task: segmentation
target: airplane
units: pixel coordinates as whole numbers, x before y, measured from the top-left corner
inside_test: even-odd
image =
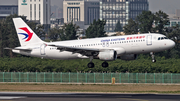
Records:
[[[89,57],[90,61],[87,66],[92,69],[95,65],[92,61],[94,59],[98,59],[104,61],[101,66],[105,68],[109,66],[108,62],[106,61],[113,61],[117,59],[128,60],[133,60],[137,59],[138,54],[150,53],[152,57],[152,62],[156,62],[154,53],[170,49],[174,47],[175,46],[175,42],[169,39],[164,35],[156,33],[136,34],[132,35],[116,36],[107,37],[95,38],[88,39],[74,40],[65,41],[49,42],[45,42],[41,40],[25,22],[20,18],[13,18],[13,20],[15,27],[19,40],[21,46],[13,48],[6,48],[4,49],[9,49],[16,53],[28,56],[38,57],[42,58],[55,59],[65,60],[66,59],[85,59]]]

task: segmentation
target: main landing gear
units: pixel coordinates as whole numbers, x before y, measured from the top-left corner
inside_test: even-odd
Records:
[[[88,63],[88,67],[91,68],[95,67],[94,66],[94,64],[95,63],[92,62]]]
[[[156,61],[155,57],[154,52],[150,52],[150,54],[152,58],[152,62],[155,63]]]
[[[94,67],[94,63],[92,62],[93,58],[91,55],[90,59],[90,63],[89,61],[88,66],[89,68],[93,68]],[[109,65],[106,61],[102,63],[102,67],[106,68],[106,67],[110,66]]]
[[[93,58],[93,56],[90,56],[90,63],[88,63],[88,67],[91,68],[95,67],[94,66],[94,63],[92,62]]]
[[[106,67],[110,66],[109,65],[106,61],[102,63],[102,67],[106,68]]]

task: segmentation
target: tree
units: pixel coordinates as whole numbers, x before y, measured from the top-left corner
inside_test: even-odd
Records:
[[[58,39],[61,40],[60,37],[63,33],[63,29],[56,28],[52,28],[51,30],[50,28],[49,35],[48,36],[50,40],[54,41],[58,41]],[[63,37],[62,35],[61,39]]]
[[[116,32],[120,32],[123,31],[122,27],[119,20],[117,23],[114,31]]]
[[[160,10],[154,14],[155,16],[155,23],[156,25],[155,30],[162,34],[166,34],[165,33],[167,29],[166,30],[165,25],[168,25],[169,23],[169,19],[167,14]]]
[[[138,34],[138,23],[132,19],[129,19],[128,21],[128,25],[127,23],[123,28],[124,28],[124,33],[127,35],[134,34]]]
[[[8,39],[7,35],[6,34],[7,32],[6,27],[6,23],[4,19],[3,18],[0,22],[0,57],[3,57],[5,54],[6,53],[8,52],[6,50],[5,52],[3,48],[7,46],[7,43],[6,43]]]
[[[60,34],[60,39],[63,40],[70,40],[77,39],[77,31],[80,27],[75,24],[74,25],[72,21],[71,23],[65,24],[63,28],[64,31],[65,32]]]
[[[169,19],[167,14],[160,10],[160,11],[157,12],[153,14],[151,11],[143,11],[142,14],[141,13],[138,17],[137,15],[137,20],[139,24],[139,28],[141,33],[156,32],[158,32],[162,34],[166,34],[164,33],[168,30],[165,28],[165,24],[166,26],[169,22]],[[155,24],[155,26],[153,29],[152,25]]]
[[[57,28],[53,28],[49,30],[48,38],[53,41],[57,41],[59,36],[58,31],[58,29]]]
[[[142,14],[141,13],[138,17],[137,15],[137,20],[139,24],[139,28],[141,33],[146,33],[154,31],[153,30],[152,26],[155,18],[154,14],[150,11],[143,11]]]
[[[0,27],[1,25],[0,30],[0,35],[1,33],[0,37],[1,43],[0,41],[1,45],[0,47],[1,49],[0,48],[1,53],[1,57],[9,56],[12,57],[16,56],[11,52],[13,51],[10,51],[4,50],[5,47],[9,47],[13,48],[20,45],[19,42],[15,28],[13,23],[12,18],[18,17],[18,15],[16,14],[8,16],[4,19],[2,20],[1,21]],[[25,19],[25,17],[21,16],[20,16],[24,21]]]
[[[4,41],[6,45],[6,47],[10,47],[13,48],[19,46],[20,46],[20,44],[17,36],[17,32],[16,32],[12,18],[18,17],[18,15],[16,14],[8,16],[7,16],[5,20],[6,26],[4,30],[6,30],[5,34],[6,38],[7,36],[6,41]],[[9,57],[14,57],[15,56],[12,51],[8,51],[8,54],[5,54],[11,56]],[[25,19],[25,17],[23,17],[21,18]]]
[[[172,27],[172,33],[171,31],[168,35],[169,38],[173,40],[176,44],[174,48],[173,49],[175,50],[170,50],[171,53],[168,55],[171,55],[172,57],[172,55],[171,54],[177,55],[178,56],[173,56],[174,57],[179,57],[180,53],[179,51],[180,49],[180,25],[177,24],[176,26]]]
[[[86,37],[89,38],[101,37],[105,37],[106,35],[105,34],[104,27],[106,23],[106,22],[107,21],[98,19],[97,22],[94,18],[93,24],[92,22],[88,28],[87,27],[86,33]]]

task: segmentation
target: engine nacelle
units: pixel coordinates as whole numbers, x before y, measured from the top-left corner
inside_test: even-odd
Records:
[[[100,60],[106,61],[110,61],[118,59],[117,58],[117,52],[113,50],[105,50],[101,52],[99,52],[98,56]]]
[[[123,55],[119,57],[118,58],[118,59],[127,60],[136,60],[138,56],[137,54],[129,54],[127,55]]]

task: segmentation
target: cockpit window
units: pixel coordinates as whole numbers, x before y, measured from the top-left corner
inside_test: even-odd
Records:
[[[159,37],[158,40],[160,40],[169,39],[167,37]]]

